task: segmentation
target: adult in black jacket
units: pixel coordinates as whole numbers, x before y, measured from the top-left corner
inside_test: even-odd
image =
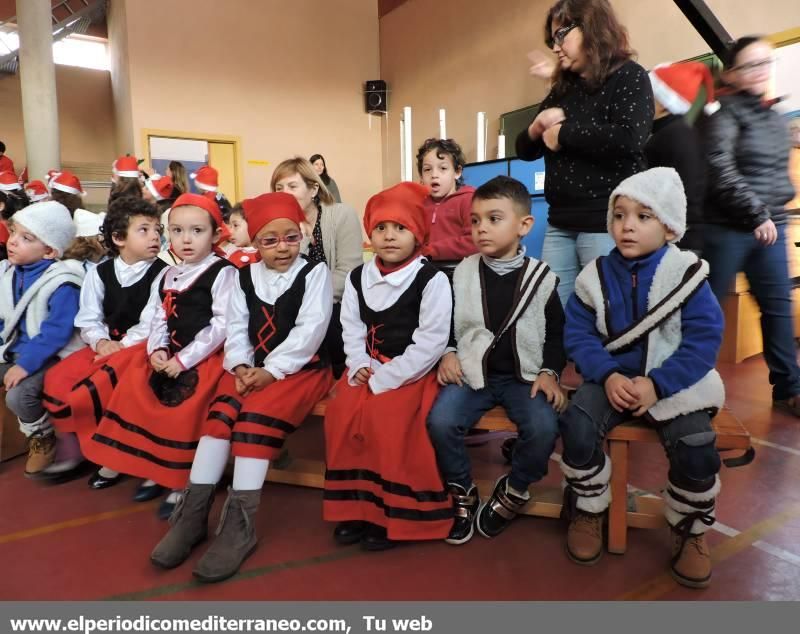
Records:
[[[770,370],[774,404],[800,417],[800,369],[797,364],[785,235],[786,213],[785,206],[795,195],[788,171],[790,137],[786,121],[764,100],[774,59],[771,44],[757,37],[747,37],[739,40],[731,50],[726,79],[737,92],[720,99],[722,108],[707,121],[705,140],[708,168],[708,197],[705,213],[706,222],[714,224],[705,235],[705,256],[710,265],[709,282],[720,303],[729,290],[737,272],[743,269],[760,310],[765,359]]]
[[[607,0],[560,0],[551,7],[545,22],[545,42],[558,57],[551,91],[543,101],[534,122],[516,140],[517,155],[524,160],[535,160],[544,155],[546,169],[545,196],[550,208],[542,258],[560,278],[558,293],[564,304],[574,290],[574,281],[581,268],[598,256],[607,254],[614,246],[606,225],[608,199],[611,192],[622,180],[645,168],[643,148],[650,134],[654,111],[652,90],[646,71],[633,60],[626,30],[619,22]]]

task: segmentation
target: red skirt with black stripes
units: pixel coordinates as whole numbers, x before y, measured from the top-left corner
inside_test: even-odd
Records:
[[[426,419],[439,390],[434,371],[416,382],[376,395],[371,393],[368,386],[349,386],[346,373],[335,387],[335,395],[325,412],[326,467],[323,516],[328,521],[365,521],[385,527],[389,539],[398,540],[444,539],[449,533],[453,519],[452,504],[439,473],[434,450],[427,433]]]
[[[141,343],[95,361],[96,352],[87,347],[70,355],[48,370],[44,376],[43,405],[50,414],[56,429],[60,432],[75,432],[81,444],[89,439],[96,431],[104,410],[118,382],[118,377],[125,373],[133,357],[146,355],[145,343]]]
[[[94,462],[123,473],[151,480],[171,489],[181,489],[187,484],[194,456],[210,404],[216,393],[219,381],[225,373],[222,366],[223,352],[219,350],[194,368],[182,373],[176,382],[172,382],[154,372],[146,355],[137,356],[133,359],[106,406],[101,422],[92,438],[81,447],[85,456]]]
[[[333,383],[333,376],[330,368],[304,370],[269,385],[263,389],[242,397],[236,392],[234,375],[226,374],[220,382],[217,393],[212,402],[206,423],[201,434],[231,441],[231,455],[236,456],[272,460],[278,457],[288,435],[295,431],[316,405],[329,391]]]

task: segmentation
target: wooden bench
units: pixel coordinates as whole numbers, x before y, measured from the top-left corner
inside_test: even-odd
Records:
[[[0,400],[0,462],[8,460],[23,454],[27,452],[27,439],[20,430],[17,418],[6,406],[4,398]]]
[[[626,551],[628,527],[645,528],[657,528],[665,526],[662,500],[657,496],[628,495],[628,471],[629,449],[631,443],[660,443],[656,430],[641,424],[627,423],[614,428],[607,437],[612,465],[612,478],[611,482],[612,502],[609,509],[608,532],[608,551],[622,555]],[[749,463],[755,454],[750,442],[750,435],[738,419],[728,410],[721,410],[712,422],[717,437],[716,444],[720,451],[739,450],[743,455],[723,460],[727,466],[736,466]],[[276,463],[268,472],[268,481],[323,489],[325,466],[322,461],[302,459],[290,459]],[[560,486],[547,486],[536,484],[531,487],[532,499],[522,510],[522,514],[543,517],[556,518],[560,517],[562,506],[562,491]],[[490,431],[516,432],[516,427],[506,416],[504,408],[496,407],[486,413],[475,428]],[[329,399],[324,399],[315,406],[310,416],[320,418],[324,416]],[[477,481],[478,488],[484,492],[493,491],[494,483],[487,481]]]

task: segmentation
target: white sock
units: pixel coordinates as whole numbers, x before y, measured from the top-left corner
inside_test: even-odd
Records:
[[[179,500],[183,492],[179,490],[172,490],[165,500],[168,503],[176,504]]]
[[[228,460],[230,449],[230,444],[228,440],[220,439],[209,436],[203,436],[199,442],[193,462],[190,475],[190,482],[196,484],[217,484],[221,478]]]
[[[260,490],[263,486],[269,466],[269,460],[244,457],[236,457],[234,465],[233,489],[237,491]]]
[[[141,486],[144,487],[151,487],[156,485],[157,484],[155,481],[151,480],[148,479],[143,482]]]
[[[118,472],[106,467],[101,467],[99,470],[99,475],[105,478],[114,478],[119,476],[119,472]]]

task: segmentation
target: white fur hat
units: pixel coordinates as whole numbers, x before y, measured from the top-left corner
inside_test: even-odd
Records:
[[[15,213],[10,220],[21,225],[44,243],[57,251],[60,257],[76,237],[76,229],[68,209],[63,205],[55,201],[45,201],[32,204]]]
[[[103,223],[105,217],[105,213],[96,213],[83,209],[76,209],[73,219],[76,229],[76,237],[95,237],[100,234],[100,229]]]
[[[617,196],[626,196],[649,208],[668,229],[677,236],[670,242],[678,242],[683,236],[686,230],[686,219],[687,203],[683,184],[680,177],[675,169],[668,167],[656,167],[633,175],[622,181],[611,194],[609,201],[607,219],[607,226],[610,232],[615,204]]]

